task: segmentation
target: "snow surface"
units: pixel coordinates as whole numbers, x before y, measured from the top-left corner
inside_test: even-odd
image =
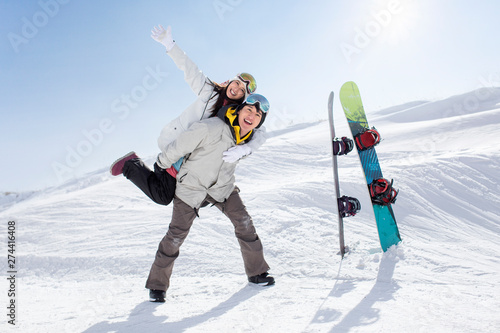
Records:
[[[237,183],[264,245],[266,258],[277,281],[275,286],[265,288],[247,284],[238,247],[230,222],[215,208],[204,208],[193,226],[176,263],[166,304],[150,303],[144,284],[158,244],[167,229],[172,208],[155,205],[123,177],[112,177],[103,169],[59,187],[28,194],[4,194],[0,202],[0,220],[4,230],[2,249],[6,253],[7,222],[15,219],[17,235],[17,315],[15,328],[7,323],[7,280],[2,277],[0,285],[4,313],[0,331],[41,332],[498,332],[500,328],[500,259],[500,157],[499,148],[500,93],[498,89],[487,89],[433,102],[417,102],[368,113],[371,125],[375,125],[385,138],[377,149],[385,177],[394,179],[401,192],[394,208],[403,242],[384,253],[380,249],[373,214],[357,156],[353,154],[340,158],[341,193],[360,198],[362,210],[357,216],[346,219],[345,236],[350,251],[342,262],[339,255],[328,122],[302,123],[274,133],[260,150],[240,163],[237,173]],[[347,125],[336,100],[335,113],[337,133],[348,134]],[[7,258],[0,262],[2,274],[7,271]]]

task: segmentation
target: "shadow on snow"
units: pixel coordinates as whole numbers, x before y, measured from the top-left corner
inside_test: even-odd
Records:
[[[260,286],[254,286],[246,285],[228,299],[205,313],[185,318],[176,322],[168,322],[168,316],[155,316],[153,313],[157,307],[168,303],[168,298],[166,303],[153,303],[148,301],[138,304],[131,312],[127,321],[111,323],[108,321],[97,323],[83,332],[89,333],[96,332],[136,332],[141,331],[146,332],[181,332],[191,327],[194,327],[213,318],[219,317],[255,295],[261,290],[266,289]]]
[[[336,323],[330,331],[331,333],[338,332],[346,332],[353,328],[363,326],[367,326],[371,325],[380,319],[380,315],[379,311],[374,305],[378,302],[385,302],[393,299],[393,293],[400,288],[392,279],[395,267],[396,261],[385,253],[381,260],[378,273],[375,284],[367,295],[339,321],[343,313],[335,309],[323,306],[328,299],[334,298],[339,299],[343,295],[355,289],[353,281],[346,280],[339,284],[336,282],[324,303],[316,313],[309,325],[324,324],[329,322]],[[342,306],[340,303],[337,308]]]

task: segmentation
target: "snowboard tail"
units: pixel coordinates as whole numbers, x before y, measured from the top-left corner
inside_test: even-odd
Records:
[[[380,243],[382,248],[384,252],[390,247],[399,243],[401,239],[394,214],[391,206],[383,206],[374,204],[373,207],[376,220]]]

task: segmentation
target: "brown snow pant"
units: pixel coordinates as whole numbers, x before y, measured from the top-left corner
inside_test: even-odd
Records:
[[[197,217],[197,212],[177,197],[174,197],[172,219],[167,233],[161,241],[158,248],[155,259],[150,271],[146,284],[146,288],[150,289],[167,291],[169,284],[175,259],[179,256],[179,249],[187,236],[195,218]],[[229,218],[235,227],[235,233],[238,240],[243,258],[245,270],[247,276],[254,276],[268,271],[269,267],[264,258],[262,244],[256,232],[253,222],[246,209],[239,195],[239,189],[235,188],[227,200],[223,203],[217,202],[209,196],[204,200],[209,203],[213,204]]]

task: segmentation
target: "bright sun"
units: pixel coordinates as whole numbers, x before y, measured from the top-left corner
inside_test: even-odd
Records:
[[[390,0],[388,1],[384,1],[388,7],[387,11],[391,13],[390,19],[387,24],[383,29],[382,34],[384,39],[391,44],[395,44],[408,39],[412,31],[416,26],[419,20],[420,10],[418,1],[412,0],[400,0],[398,1]],[[390,12],[389,9],[393,9]]]

